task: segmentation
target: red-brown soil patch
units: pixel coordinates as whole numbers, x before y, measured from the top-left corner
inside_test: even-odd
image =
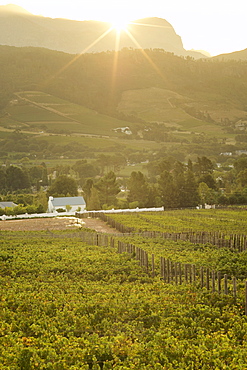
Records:
[[[72,217],[56,217],[54,218],[44,218],[30,219],[12,220],[0,221],[0,230],[13,231],[31,231],[54,230],[63,230],[78,229],[79,227],[83,227],[92,229],[98,232],[111,233],[117,233],[117,231],[109,226],[101,220],[92,218],[79,219]]]

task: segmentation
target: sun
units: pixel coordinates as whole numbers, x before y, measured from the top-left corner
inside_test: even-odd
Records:
[[[116,19],[113,21],[111,21],[112,28],[119,32],[124,31],[126,31],[128,28],[129,22],[123,19],[119,18],[120,19]]]

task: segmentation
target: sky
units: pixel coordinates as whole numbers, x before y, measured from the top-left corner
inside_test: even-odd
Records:
[[[172,25],[176,33],[181,37],[185,49],[203,50],[209,52],[211,56],[246,49],[247,47],[247,0],[148,0],[65,0],[14,0],[4,1],[0,0],[0,5],[5,5],[10,3],[18,5],[22,7],[33,14],[54,18],[64,18],[76,20],[97,20],[111,22],[115,24],[128,22],[147,17],[157,17],[165,19]]]

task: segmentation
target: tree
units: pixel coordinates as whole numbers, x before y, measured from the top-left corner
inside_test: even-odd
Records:
[[[35,197],[34,201],[35,205],[42,205],[43,209],[46,210],[47,208],[47,197],[45,192],[41,191],[39,192],[35,195]]]
[[[186,199],[186,194],[187,196],[185,189],[185,177],[183,172],[181,171],[176,173],[174,173],[173,177],[174,187],[174,191],[178,194],[176,195],[177,201],[176,207],[183,207],[187,205],[185,205]]]
[[[44,170],[43,166],[34,166],[29,169],[29,173],[30,181],[32,185],[36,185],[38,181],[39,182],[42,181],[43,174],[43,170]]]
[[[57,196],[77,196],[78,194],[77,184],[75,180],[72,178],[65,175],[60,175],[54,182],[50,187],[48,190],[48,195]]]
[[[133,171],[130,178],[128,182],[128,187],[129,193],[127,199],[129,203],[138,201],[138,206],[141,207],[146,207],[148,202],[149,192],[149,187],[147,181],[144,176],[142,172],[138,171],[138,172]]]
[[[89,211],[93,210],[97,210],[101,209],[100,203],[98,190],[93,186],[91,189],[90,194],[87,201],[87,210]]]
[[[211,160],[208,158],[204,156],[197,158],[197,163],[195,163],[194,168],[195,172],[196,172],[200,175],[211,173],[213,172],[214,166]]]
[[[99,191],[99,196],[101,205],[105,204],[109,206],[110,205],[114,205],[116,202],[116,196],[120,191],[119,185],[118,184],[116,180],[116,177],[114,172],[110,171],[110,172],[106,174],[103,178],[100,179],[98,183],[95,184],[96,189]]]
[[[120,153],[119,153],[110,157],[109,161],[114,171],[118,172],[118,171],[126,165],[126,158]]]
[[[4,170],[2,169],[0,169],[0,191],[5,190],[6,188],[6,174]]]
[[[83,189],[85,196],[86,201],[88,202],[89,196],[90,198],[92,188],[94,184],[93,179],[87,179],[85,185],[84,183]]]
[[[48,177],[46,164],[43,162],[42,161],[41,165],[43,168],[42,175],[42,179],[41,177],[42,183],[41,181],[42,186],[47,186],[48,184]]]
[[[207,173],[209,174],[204,174],[201,176],[200,177],[198,181],[199,183],[203,182],[207,184],[209,188],[216,190],[217,188],[216,182],[211,174]]]
[[[243,170],[238,173],[237,178],[237,179],[240,183],[242,187],[245,187],[247,184],[247,168]]]
[[[7,168],[6,173],[6,184],[7,190],[14,191],[21,189],[28,189],[30,186],[29,178],[26,172],[27,171],[24,171],[20,168],[16,166],[11,166]]]
[[[200,199],[199,197],[198,188],[193,172],[190,170],[188,170],[185,177],[185,183],[184,192],[185,194],[183,206],[186,207],[193,207],[197,205],[198,205]]]
[[[101,170],[101,174],[103,174],[105,169],[105,168],[109,168],[110,166],[110,157],[109,155],[101,154],[100,154],[97,159],[97,162]]]
[[[158,181],[159,189],[162,202],[163,206],[166,208],[170,208],[177,207],[178,205],[178,196],[176,187],[172,175],[167,171],[163,171],[165,172],[162,172]]]
[[[207,203],[208,204],[212,204],[216,203],[216,194],[214,190],[210,188],[209,188],[207,184],[203,182],[202,182],[199,184],[198,191],[200,198],[201,204],[205,205],[203,204]]]
[[[88,161],[84,160],[80,160],[75,163],[72,168],[73,168],[73,170],[77,172],[80,178],[84,180],[84,179],[89,178],[96,176],[99,172],[99,169],[95,166],[92,164],[86,162]]]
[[[247,157],[241,157],[237,159],[234,163],[234,168],[237,172],[238,173],[243,170],[247,169]]]

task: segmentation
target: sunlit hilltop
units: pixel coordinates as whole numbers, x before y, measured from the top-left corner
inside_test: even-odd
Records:
[[[197,58],[205,57],[206,56],[195,51],[188,51],[184,49],[181,37],[175,31],[172,25],[164,19],[155,17],[142,19],[127,23],[118,18],[114,23],[95,21],[75,21],[64,19],[55,19],[32,15],[21,8],[14,5],[0,6],[0,44],[20,47],[29,46],[42,47],[71,53],[96,52],[126,48],[139,48],[148,49],[157,48],[172,52],[177,55],[190,56]]]

